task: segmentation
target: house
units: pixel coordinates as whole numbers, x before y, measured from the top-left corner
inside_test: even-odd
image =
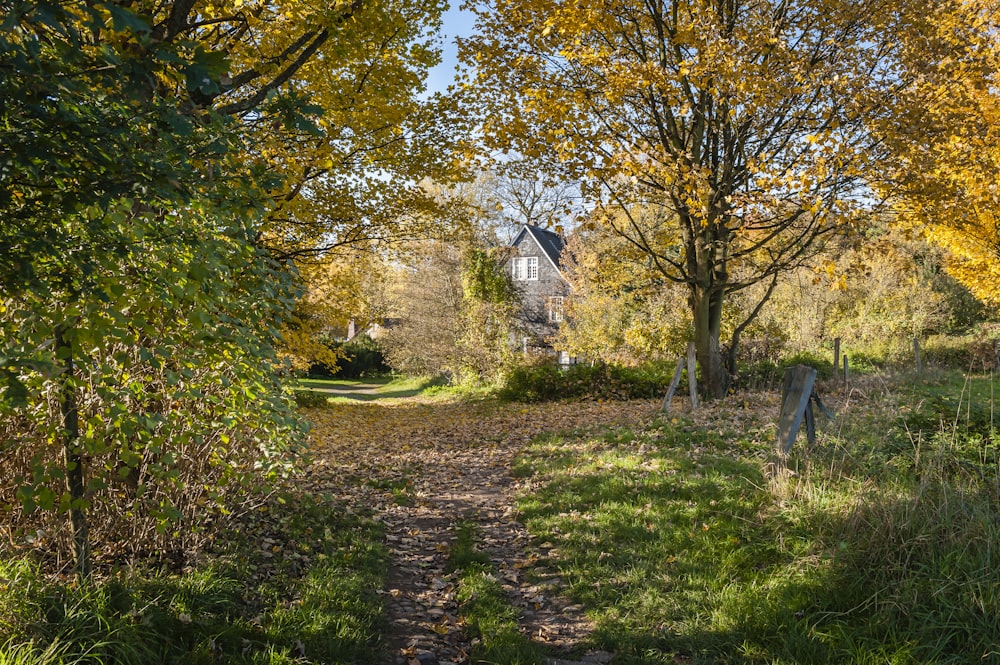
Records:
[[[521,296],[524,322],[530,337],[522,342],[527,346],[551,348],[550,339],[558,332],[559,324],[563,319],[563,305],[570,288],[562,272],[560,260],[565,244],[561,236],[555,232],[535,226],[524,225],[512,241],[506,267]]]

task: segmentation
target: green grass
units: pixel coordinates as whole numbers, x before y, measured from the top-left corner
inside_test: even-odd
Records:
[[[338,387],[385,386],[394,382],[408,380],[390,376],[382,376],[363,379],[357,379],[337,378],[331,379],[303,378],[298,380],[299,384],[305,387],[313,388]]]
[[[387,562],[378,525],[361,517],[353,517],[334,504],[307,496],[289,496],[272,502],[260,520],[252,520],[239,533],[227,534],[233,545],[178,575],[143,569],[121,572],[84,585],[54,583],[28,561],[0,562],[0,632],[7,640],[0,645],[0,664],[137,663],[344,663],[376,662],[384,608],[375,590],[383,585]]]
[[[495,574],[488,555],[476,548],[477,532],[473,522],[460,523],[448,560],[449,570],[458,571],[458,584],[456,597],[460,605],[460,613],[473,640],[471,662],[498,665],[539,665],[545,661],[545,652],[541,646],[533,642],[519,630],[521,614],[512,604],[501,582]]]
[[[317,396],[324,403],[328,400],[339,402],[371,401],[396,398],[445,396],[455,393],[457,389],[448,386],[446,377],[382,377],[361,380],[345,379],[322,380],[318,379],[299,379],[298,384],[297,395]],[[304,406],[322,406],[314,399],[306,404],[299,403]],[[324,390],[336,389],[340,393],[320,392]]]
[[[620,654],[615,664],[692,663],[980,663],[1000,660],[1000,478],[991,431],[943,427],[955,414],[934,418],[938,405],[929,395],[962,395],[964,379],[946,374],[940,383],[909,382],[886,397],[886,407],[868,415],[851,413],[825,432],[814,452],[794,448],[790,466],[795,472],[769,473],[771,435],[698,426],[682,419],[658,422],[643,430],[622,429],[601,435],[540,438],[519,462],[518,473],[532,476],[537,489],[520,499],[521,518],[550,555],[540,563],[558,571],[574,601],[583,604],[597,624],[593,645]],[[988,413],[991,388],[985,379],[964,389],[975,404],[966,411]],[[928,429],[912,426],[919,416]]]

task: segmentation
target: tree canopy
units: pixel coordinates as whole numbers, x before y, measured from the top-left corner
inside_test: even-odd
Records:
[[[908,35],[906,68],[915,83],[901,92],[898,104],[911,112],[901,112],[881,128],[893,152],[884,166],[888,174],[882,190],[896,202],[898,215],[908,229],[921,233],[950,252],[949,271],[979,298],[993,307],[1000,306],[1000,236],[998,224],[1000,153],[1000,4],[990,0],[948,3],[932,7],[926,14],[927,28],[919,34],[920,40]]]
[[[720,396],[727,382],[718,347],[725,296],[762,281],[773,283],[777,275],[808,260],[830,234],[853,224],[857,211],[875,202],[873,187],[888,149],[880,129],[888,118],[905,110],[896,95],[914,84],[916,74],[906,65],[921,41],[934,30],[925,5],[904,0],[768,0],[704,2],[697,0],[583,0],[505,0],[480,5],[476,35],[464,43],[464,57],[476,69],[471,85],[479,92],[486,146],[528,161],[551,178],[580,181],[591,205],[590,223],[605,223],[643,251],[665,278],[686,286],[706,392]],[[633,210],[659,210],[660,223],[652,225],[630,217]],[[957,21],[969,10],[958,3],[946,3]],[[923,49],[929,58],[942,55]]]
[[[79,573],[89,571],[89,513],[98,515],[102,541],[119,540],[121,546],[179,548],[198,533],[197,525],[222,514],[223,487],[276,472],[300,428],[280,388],[274,347],[298,295],[291,257],[322,254],[335,245],[407,233],[398,220],[420,219],[415,212],[428,207],[416,181],[452,168],[448,146],[430,149],[446,100],[422,99],[422,72],[437,60],[434,36],[441,3],[287,2],[4,2],[0,36],[0,306],[0,459],[6,472],[0,498],[13,511],[7,527],[24,528],[53,516],[70,515],[68,533],[49,520],[51,548],[59,552],[72,543]]]

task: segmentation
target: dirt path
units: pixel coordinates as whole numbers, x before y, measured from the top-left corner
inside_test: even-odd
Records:
[[[368,401],[376,398],[378,389],[383,387],[382,384],[374,383],[368,384],[352,382],[350,383],[312,382],[307,380],[301,382],[302,387],[307,388],[312,391],[327,394],[331,396],[338,396],[352,399]]]
[[[533,582],[524,575],[533,552],[526,529],[518,522],[513,500],[521,485],[510,474],[512,460],[533,437],[544,432],[646,420],[656,413],[658,402],[548,404],[539,406],[447,403],[423,403],[412,400],[382,401],[336,405],[308,413],[315,425],[313,481],[351,505],[372,507],[383,522],[392,560],[386,596],[391,621],[384,665],[468,664],[470,646],[458,616],[454,577],[446,572],[446,561],[458,522],[472,519],[478,524],[483,543],[514,604],[524,612],[522,631],[561,654],[572,650],[591,630],[579,607],[570,606],[559,594],[560,580],[547,571],[533,567]],[[588,662],[601,662],[603,654],[592,654]]]

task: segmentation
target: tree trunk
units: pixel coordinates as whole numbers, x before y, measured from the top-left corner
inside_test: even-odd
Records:
[[[91,572],[89,530],[85,510],[85,487],[82,455],[79,439],[79,416],[76,396],[75,373],[72,344],[66,337],[67,329],[61,325],[56,331],[56,345],[57,357],[63,360],[61,413],[63,428],[63,447],[67,490],[70,497],[69,517],[72,530],[75,571],[79,578],[88,578]]]
[[[719,343],[721,326],[723,297],[720,289],[703,289],[695,285],[691,287],[689,301],[692,311],[694,327],[694,338],[696,353],[701,375],[700,384],[702,394],[705,399],[717,399],[723,397],[726,393],[729,378],[725,369]]]

